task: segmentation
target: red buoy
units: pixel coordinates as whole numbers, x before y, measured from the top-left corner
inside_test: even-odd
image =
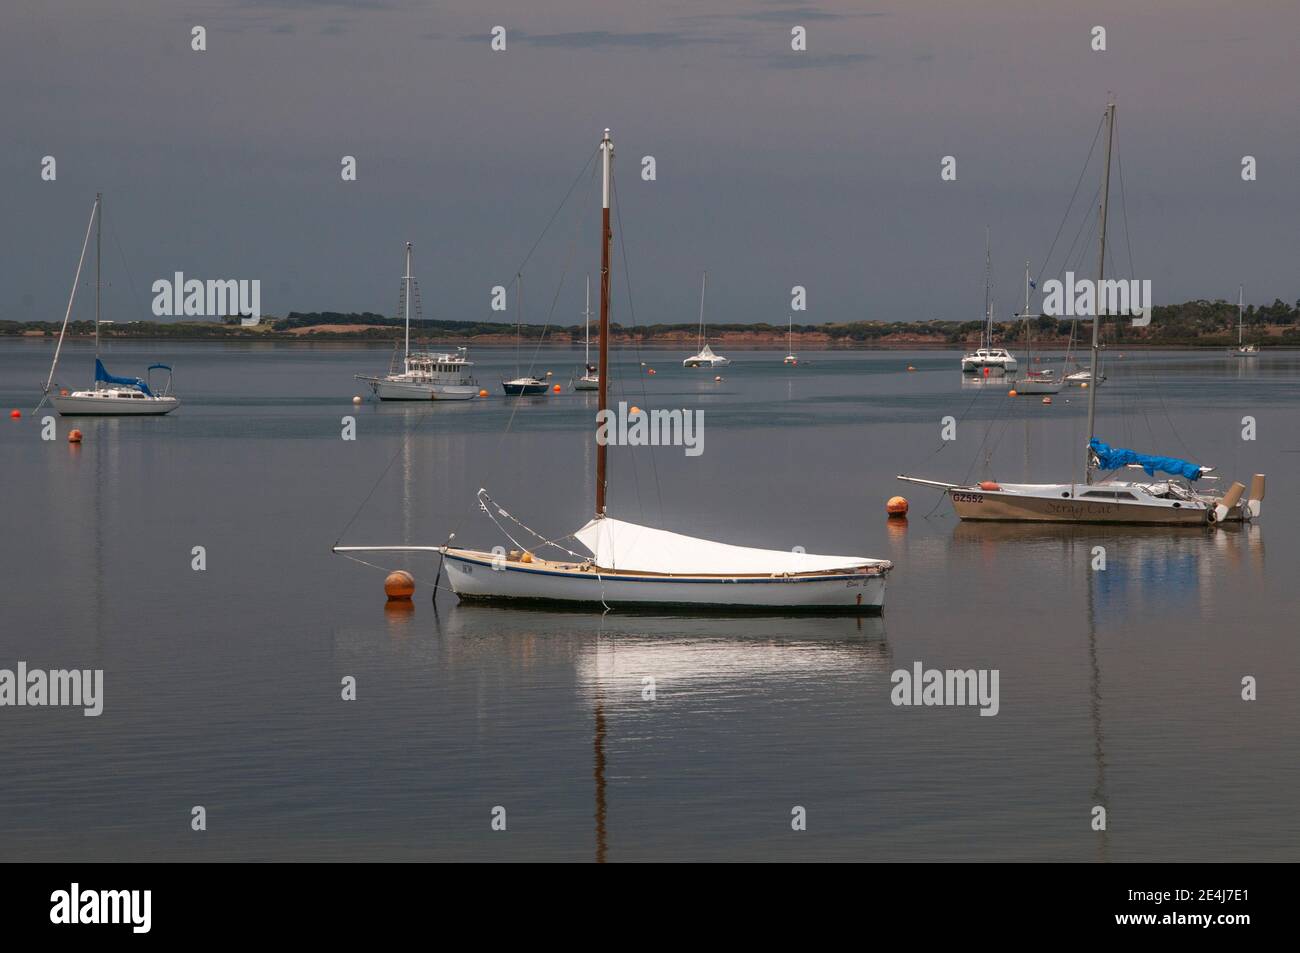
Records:
[[[384,585],[385,591],[389,601],[410,600],[415,592],[415,582],[411,574],[405,571],[394,571],[386,577]]]

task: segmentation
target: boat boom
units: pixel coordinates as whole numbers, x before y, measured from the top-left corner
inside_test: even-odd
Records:
[[[904,475],[897,475],[896,479],[902,481],[920,485],[931,486],[946,489],[953,489],[962,486],[959,484],[925,479]]]

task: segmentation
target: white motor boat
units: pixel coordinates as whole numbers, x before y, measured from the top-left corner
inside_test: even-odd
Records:
[[[479,506],[511,542],[514,548],[490,550],[442,546],[334,546],[335,552],[429,552],[441,555],[453,590],[462,601],[490,600],[511,603],[552,603],[692,609],[799,610],[863,614],[881,611],[891,561],[857,556],[816,555],[798,551],[749,548],[700,539],[611,518],[606,511],[606,441],[595,435],[595,516],[571,535],[590,555],[570,551],[557,541],[543,539],[479,490]],[[601,142],[603,171],[602,258],[600,301],[600,367],[608,367],[610,220],[610,187],[613,146],[607,129]],[[543,559],[518,542],[512,532],[528,532],[538,539],[533,548],[552,547],[561,550],[562,558]],[[597,425],[607,414],[608,381],[601,377]],[[498,521],[498,517],[513,524],[509,530]]]
[[[402,369],[390,368],[390,373],[382,377],[355,375],[356,379],[367,383],[377,398],[386,401],[466,400],[477,397],[479,388],[472,375],[473,362],[467,359],[467,348],[461,347],[454,353],[443,353],[411,351],[410,328],[412,301],[418,302],[418,290],[411,269],[413,244],[407,241],[401,307],[405,320],[405,327]]]
[[[728,366],[731,362],[728,358],[714,353],[706,341],[706,330],[704,316],[705,289],[707,282],[707,271],[702,277],[699,324],[699,349],[698,353],[683,360],[683,367],[692,368],[708,367],[707,368]]]
[[[102,213],[102,194],[97,194],[88,225],[70,298],[41,402],[49,399],[61,416],[157,416],[167,414],[179,407],[180,400],[170,393],[172,382],[172,369],[168,365],[155,364],[148,367],[147,374],[158,368],[168,372],[167,382],[161,393],[155,393],[145,379],[130,377],[119,377],[109,374],[100,357],[100,336]],[[96,232],[95,367],[94,380],[91,389],[70,391],[62,387],[57,394],[51,392],[87,249],[92,224]]]

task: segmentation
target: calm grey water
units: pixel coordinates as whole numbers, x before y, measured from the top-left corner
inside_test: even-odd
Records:
[[[1300,353],[1276,353],[1247,362],[1212,353],[1113,353],[1099,431],[1110,443],[1197,459],[1231,480],[1267,472],[1270,490],[1260,525],[1223,531],[960,526],[936,492],[894,482],[899,471],[937,478],[1062,479],[1079,470],[1085,400],[1077,389],[1048,405],[961,380],[955,353],[814,353],[787,369],[776,352],[741,352],[723,373],[682,370],[679,352],[621,352],[618,388],[638,406],[704,409],[705,453],[688,459],[679,448],[611,449],[611,514],[740,544],[889,557],[897,563],[882,618],[734,618],[525,611],[429,603],[436,557],[374,559],[420,580],[412,613],[386,612],[380,571],[329,553],[342,531],[344,543],[505,543],[473,500],[479,486],[544,535],[576,530],[592,511],[591,398],[566,391],[581,354],[546,350],[534,366],[567,385],[565,394],[511,405],[497,394],[515,351],[478,348],[479,377],[494,397],[462,404],[351,406],[355,374],[386,369],[388,350],[324,345],[115,344],[105,359],[115,373],[138,373],[155,359],[174,363],[182,408],[166,419],[59,420],[57,441],[43,443],[32,411],[52,350],[45,342],[0,343],[0,402],[25,414],[0,426],[4,515],[0,667],[104,668],[105,710],[98,719],[67,709],[0,708],[0,856],[4,859],[419,859],[1293,860],[1300,859],[1300,660],[1296,624]],[[999,669],[1001,712],[892,706],[890,673],[920,660],[926,667]],[[90,350],[72,344],[59,371],[65,384],[89,383]],[[913,502],[907,524],[888,523],[883,502],[900,491]],[[207,808],[208,831],[190,831],[191,806]],[[1090,830],[1092,806],[1108,808],[1107,832]],[[1258,701],[1241,701],[1242,677],[1258,678]],[[342,416],[356,415],[357,441],[340,439]],[[340,679],[356,677],[358,700],[340,700]],[[945,415],[958,419],[956,442],[939,440]],[[491,831],[491,810],[506,807],[508,831]],[[1107,571],[1089,569],[1094,546],[1106,547]],[[191,570],[192,547],[206,547],[207,571]],[[807,831],[791,831],[793,807],[807,809]],[[1244,416],[1256,419],[1257,440],[1242,440]],[[78,449],[63,440],[74,424],[86,435]],[[656,700],[642,700],[643,677],[655,678]]]

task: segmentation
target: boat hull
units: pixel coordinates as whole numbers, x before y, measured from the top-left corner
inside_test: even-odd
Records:
[[[1206,525],[1209,521],[1209,508],[1184,504],[1158,505],[1138,502],[1130,503],[1028,495],[974,489],[954,488],[946,491],[959,518],[963,520],[980,521],[1099,523],[1162,525]]]
[[[551,386],[545,383],[533,384],[516,384],[507,382],[502,384],[504,392],[507,396],[541,396],[546,394]]]
[[[579,378],[574,381],[572,387],[573,391],[595,391],[599,390],[599,379]]]
[[[791,610],[865,614],[882,612],[886,572],[805,575],[796,577],[646,576],[621,573],[607,576],[594,569],[560,569],[535,567],[482,553],[447,550],[445,565],[451,586],[461,600],[469,601],[498,601],[528,603],[563,603],[599,606],[654,606],[664,608],[713,608],[735,610]]]
[[[423,382],[409,382],[367,379],[375,396],[382,401],[469,400],[478,395],[478,388],[473,385],[454,385]]]
[[[1029,395],[1039,394],[1048,395],[1058,394],[1063,386],[1063,382],[1057,380],[1023,379],[1014,380],[1013,386],[1018,394]]]
[[[65,396],[52,396],[50,400],[61,416],[155,416],[167,414],[179,407],[180,401],[176,397],[136,398],[117,398],[67,395]]]

